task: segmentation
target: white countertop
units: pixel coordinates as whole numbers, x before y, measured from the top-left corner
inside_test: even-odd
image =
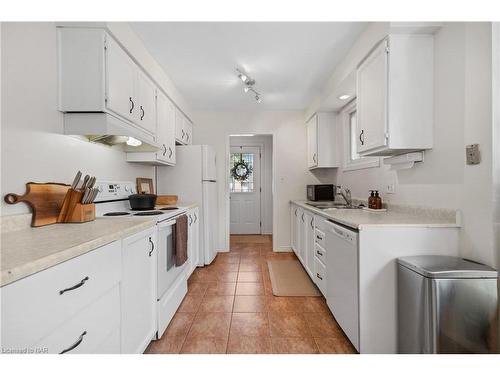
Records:
[[[119,239],[132,235],[155,225],[157,220],[150,218],[136,218],[132,219],[128,218],[98,218],[94,221],[86,223],[69,224],[56,224],[35,228],[4,223],[7,218],[2,218],[2,231],[0,255],[0,268],[1,272],[0,287],[88,252]],[[11,221],[23,224],[30,215],[17,215]]]
[[[384,226],[417,227],[460,227],[460,217],[457,211],[445,209],[438,209],[404,206],[399,206],[389,207],[387,211],[381,212],[375,212],[358,209],[331,209],[326,211],[319,209],[307,204],[306,201],[291,201],[295,204],[316,214],[354,229],[363,230],[364,228]]]

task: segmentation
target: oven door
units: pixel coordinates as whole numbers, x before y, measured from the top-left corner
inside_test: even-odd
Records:
[[[182,273],[183,267],[176,267],[175,262],[175,228],[176,220],[169,220],[167,221],[158,223],[158,250],[157,273],[157,296],[158,300],[163,296],[181,273]]]

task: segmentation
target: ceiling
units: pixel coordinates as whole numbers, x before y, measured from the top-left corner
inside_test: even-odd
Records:
[[[131,26],[144,43],[147,49],[168,74],[193,109],[206,110],[304,110],[319,92],[338,64],[367,24],[356,22],[270,22],[132,22]],[[241,69],[256,80],[255,89],[261,93],[263,100],[260,104],[256,103],[252,95],[243,93],[243,83],[237,77],[235,68]]]

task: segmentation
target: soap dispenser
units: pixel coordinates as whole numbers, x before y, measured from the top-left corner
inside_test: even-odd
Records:
[[[368,208],[373,209],[374,207],[374,199],[375,197],[374,190],[370,190],[370,195],[368,199]]]
[[[377,189],[375,192],[375,196],[373,202],[374,200],[374,207],[372,208],[378,209],[382,209],[382,199],[379,195],[379,193]]]

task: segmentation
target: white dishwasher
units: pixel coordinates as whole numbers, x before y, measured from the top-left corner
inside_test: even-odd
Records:
[[[326,241],[327,252],[326,261],[326,284],[327,282],[326,293],[327,303],[335,318],[355,348],[359,351],[359,314],[358,303],[359,299],[358,288],[358,232],[336,224],[327,220]]]

